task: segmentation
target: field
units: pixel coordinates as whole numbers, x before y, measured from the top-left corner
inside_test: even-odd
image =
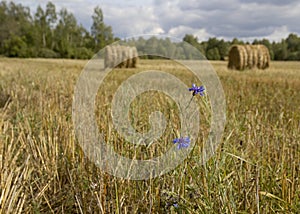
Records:
[[[223,139],[215,155],[204,165],[198,164],[202,143],[209,130],[209,99],[204,96],[196,98],[202,111],[200,132],[195,148],[189,157],[177,168],[159,177],[138,181],[116,178],[100,170],[95,164],[85,157],[76,137],[72,120],[72,107],[74,87],[81,71],[88,61],[71,60],[21,59],[0,58],[0,173],[1,178],[0,213],[300,213],[300,62],[271,62],[271,67],[266,70],[247,70],[243,72],[228,70],[226,62],[211,62],[221,80],[226,98],[227,118]],[[140,159],[152,157],[163,152],[176,136],[176,131],[180,125],[178,115],[178,109],[169,98],[160,93],[150,92],[154,101],[147,96],[142,96],[132,102],[132,112],[133,124],[138,131],[142,132],[149,129],[148,116],[154,109],[170,115],[170,126],[163,137],[158,140],[159,145],[154,145],[149,148],[132,146],[118,135],[111,125],[110,104],[116,87],[130,75],[146,69],[160,69],[175,75],[189,86],[196,78],[179,66],[168,61],[158,60],[142,60],[137,69],[115,70],[106,79],[104,86],[100,87],[96,102],[96,111],[98,128],[105,133],[105,138],[120,154],[130,157],[134,155]]]

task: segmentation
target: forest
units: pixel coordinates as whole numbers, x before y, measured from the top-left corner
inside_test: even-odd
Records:
[[[102,9],[98,6],[94,8],[93,14],[91,14],[92,26],[88,29],[78,22],[75,16],[64,7],[58,12],[56,7],[52,2],[48,2],[45,8],[38,6],[35,12],[31,12],[29,7],[12,2],[0,1],[0,56],[10,57],[33,58],[60,58],[83,59],[88,59],[104,47],[113,42],[121,39],[114,36],[113,30],[111,26],[105,24]],[[198,41],[202,39],[190,34],[186,34],[182,40],[189,43],[198,49],[208,60],[226,60],[231,45],[250,43],[235,38],[230,41],[226,41],[215,37],[210,38],[206,41]],[[300,38],[297,34],[291,33],[287,38],[283,39],[279,42],[272,42],[267,39],[258,40],[256,39],[250,44],[263,44],[269,49],[270,55],[272,60],[288,61],[293,60],[300,60]],[[134,41],[138,49],[139,53],[147,53],[149,49],[153,49],[157,47],[161,48],[161,52],[173,50],[173,55],[175,58],[184,55],[184,44],[182,41],[182,48],[180,48],[168,39],[161,39],[154,37],[147,39],[141,37]],[[157,58],[150,55],[148,58]]]

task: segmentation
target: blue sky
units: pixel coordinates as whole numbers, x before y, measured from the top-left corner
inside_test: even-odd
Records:
[[[63,7],[75,15],[78,22],[82,24],[85,28],[90,29],[92,22],[91,17],[94,7],[98,5],[103,9],[105,23],[111,26],[115,35],[121,38],[143,34],[162,34],[182,39],[185,34],[192,34],[198,37],[199,41],[204,41],[211,37],[222,38],[226,40],[230,40],[235,37],[242,39],[246,41],[251,41],[255,38],[266,38],[273,41],[277,41],[287,37],[289,33],[295,33],[300,34],[300,1],[296,0],[289,0],[285,1],[277,0],[186,0],[173,0],[171,1],[165,0],[87,0],[52,0],[58,11]],[[48,1],[42,0],[15,0],[13,1],[29,7],[33,13],[39,4],[44,8]]]

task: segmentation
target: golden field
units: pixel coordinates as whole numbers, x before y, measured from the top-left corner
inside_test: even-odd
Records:
[[[134,181],[114,177],[100,170],[84,156],[74,133],[72,118],[72,105],[74,88],[80,73],[88,61],[81,60],[45,59],[14,59],[0,58],[0,172],[1,178],[0,213],[260,213],[300,213],[300,62],[271,62],[271,68],[264,70],[248,70],[241,72],[227,69],[227,62],[219,61],[211,62],[221,80],[226,98],[227,112],[227,121],[222,141],[215,155],[204,165],[198,164],[195,157],[199,156],[200,147],[193,150],[190,157],[174,170],[157,178],[141,181]],[[116,87],[129,76],[145,69],[164,70],[175,75],[188,85],[195,80],[191,73],[186,72],[183,68],[169,61],[157,60],[141,60],[138,69],[116,69],[106,78],[105,85],[98,90],[102,92],[97,95],[97,120],[100,130],[104,132],[107,139],[120,154],[131,157],[133,148],[111,128],[110,104]],[[165,135],[158,141],[163,145],[169,145],[176,136],[176,130],[179,126],[178,109],[170,99],[159,93],[153,93],[154,101],[143,95],[132,104],[132,117],[137,118],[133,123],[137,130],[142,132],[150,128],[147,119],[152,110],[160,110],[165,114],[170,114],[170,126]],[[199,105],[203,112],[202,131],[196,143],[201,144],[208,131],[210,114],[205,108],[203,98],[198,97]],[[154,156],[153,151],[164,152],[166,147],[155,146],[148,148],[137,148],[136,156],[141,158]]]

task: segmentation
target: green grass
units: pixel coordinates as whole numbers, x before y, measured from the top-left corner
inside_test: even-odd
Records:
[[[188,159],[174,170],[157,178],[141,181],[133,181],[117,178],[101,171],[85,157],[75,136],[72,120],[72,103],[74,87],[81,71],[87,61],[27,59],[11,59],[1,58],[0,63],[0,163],[1,178],[0,213],[190,213],[298,213],[300,209],[300,146],[300,95],[300,62],[272,62],[271,68],[264,70],[250,70],[242,72],[227,70],[226,62],[212,62],[222,82],[227,102],[227,122],[222,141],[216,154],[204,165],[199,165],[197,160],[201,146],[209,130],[210,113],[203,98],[197,97],[201,113],[201,131],[197,140],[197,146]],[[160,69],[175,75],[187,84],[195,81],[195,77],[181,67],[168,61],[152,61],[142,60],[138,69],[131,69],[123,72],[118,68],[110,74],[99,89],[96,104],[97,121],[100,131],[104,131],[107,142],[114,146],[117,152],[127,157],[150,158],[164,152],[172,143],[180,126],[178,114],[179,109],[170,98],[161,93],[148,92],[138,97],[132,104],[131,118],[134,127],[141,132],[149,130],[148,116],[154,110],[161,110],[170,120],[165,135],[149,148],[143,146],[136,148],[126,141],[113,129],[109,112],[111,100],[117,86],[129,76],[145,69]],[[179,208],[173,207],[176,202]],[[150,95],[154,100],[149,99]]]

